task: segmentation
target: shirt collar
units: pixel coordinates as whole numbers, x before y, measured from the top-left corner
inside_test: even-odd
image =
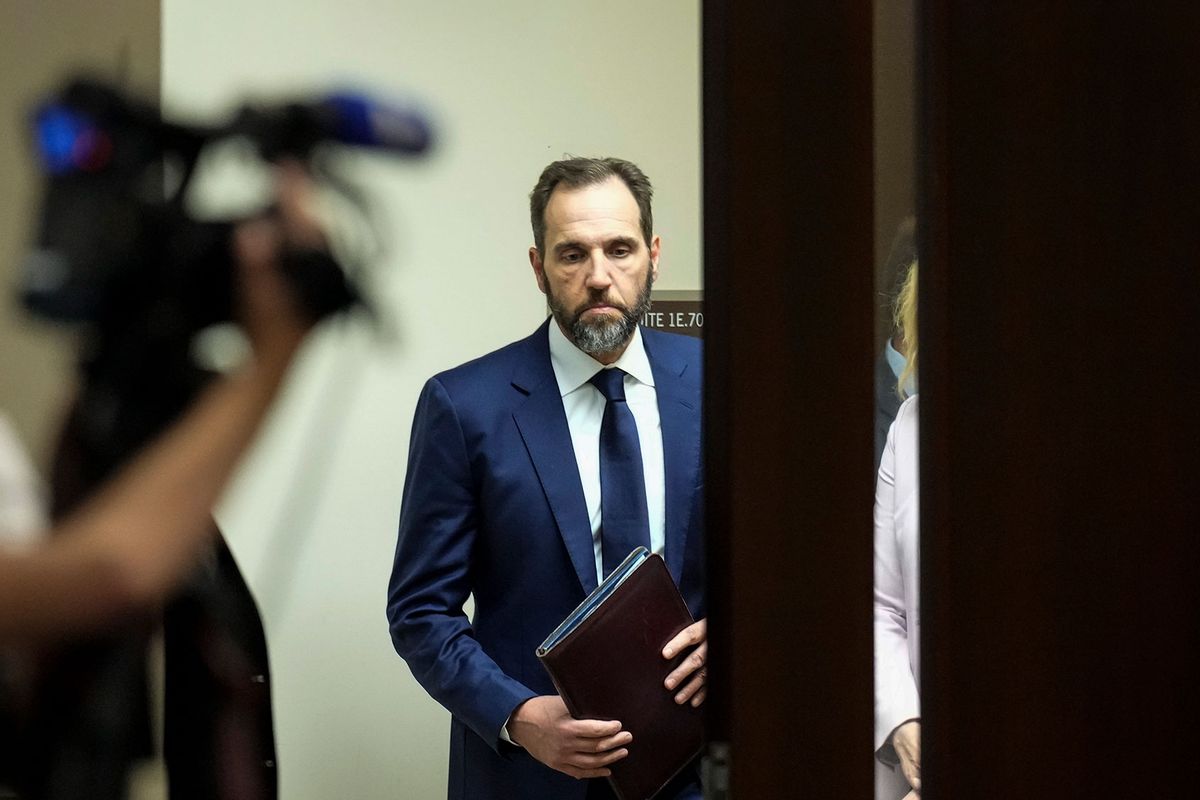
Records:
[[[549,346],[552,365],[561,396],[566,396],[588,381],[605,366],[575,346],[564,334],[556,321],[552,320],[549,326]],[[619,368],[643,384],[654,386],[653,374],[638,326],[624,352],[612,366]]]

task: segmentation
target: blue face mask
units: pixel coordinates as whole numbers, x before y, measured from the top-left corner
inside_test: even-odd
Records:
[[[898,381],[907,364],[907,359],[895,349],[890,339],[886,341],[885,350],[885,357],[894,376]],[[917,390],[916,374],[909,376],[902,389],[906,397],[915,394]]]

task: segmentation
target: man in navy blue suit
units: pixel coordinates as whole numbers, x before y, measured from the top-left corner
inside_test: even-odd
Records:
[[[612,798],[607,769],[639,746],[618,721],[574,720],[534,653],[544,638],[638,542],[662,554],[697,622],[665,646],[664,659],[691,652],[663,684],[679,703],[701,704],[705,694],[706,629],[704,617],[701,427],[702,356],[698,340],[640,328],[658,272],[660,240],[653,232],[650,182],[636,165],[617,159],[576,158],[551,163],[530,195],[534,245],[528,253],[538,287],[545,294],[553,316],[529,337],[428,380],[415,413],[388,609],[393,644],[424,688],[452,713],[449,798],[476,800]],[[689,766],[659,797],[700,798],[695,770]],[[463,613],[468,595],[474,597],[474,619]]]

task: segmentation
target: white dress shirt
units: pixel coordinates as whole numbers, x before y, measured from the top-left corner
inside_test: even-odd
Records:
[[[606,401],[600,391],[588,381],[603,368],[619,368],[625,371],[624,384],[627,403],[637,426],[645,479],[651,551],[664,556],[665,540],[665,477],[661,425],[654,378],[638,327],[625,351],[613,365],[606,367],[576,347],[564,334],[556,323],[549,324],[549,343],[552,366],[562,398],[592,530],[598,583],[603,579],[601,540],[600,432]]]

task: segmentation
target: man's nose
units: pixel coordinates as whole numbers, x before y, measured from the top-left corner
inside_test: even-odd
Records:
[[[587,275],[587,284],[588,288],[602,289],[606,288],[612,284],[611,266],[606,255],[602,252],[594,254],[590,260]]]

